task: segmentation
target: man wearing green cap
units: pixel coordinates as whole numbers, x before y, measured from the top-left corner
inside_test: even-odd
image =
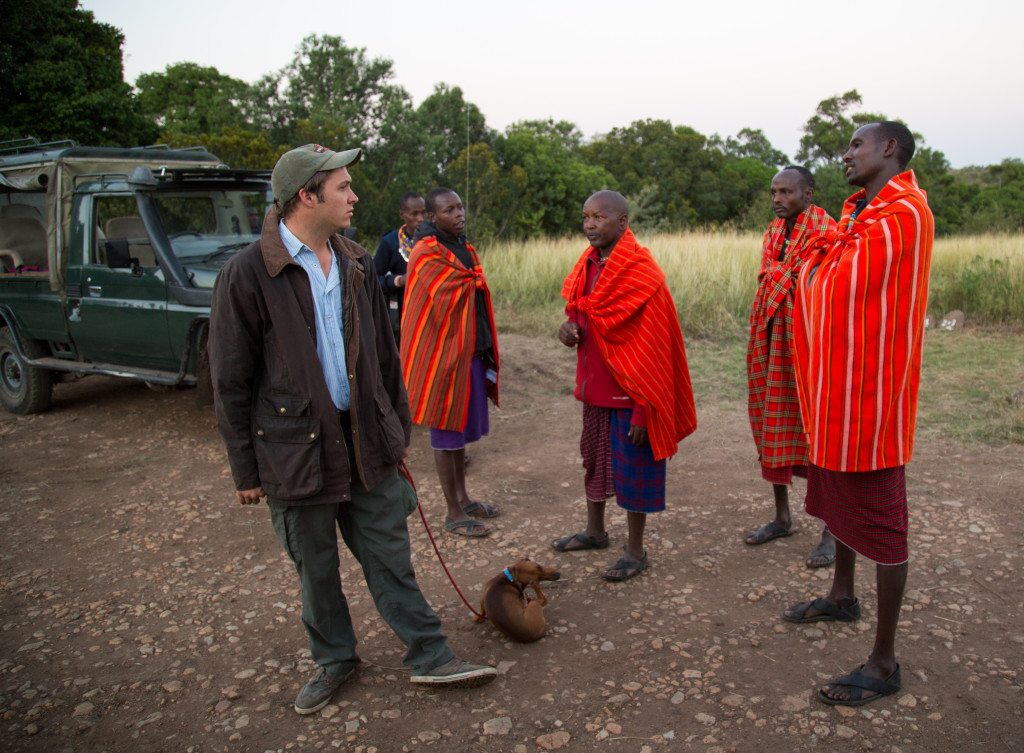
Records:
[[[416,505],[415,491],[396,469],[405,456],[411,431],[408,401],[385,304],[370,257],[362,247],[338,233],[349,226],[357,199],[347,167],[360,159],[360,149],[337,152],[312,143],[284,154],[275,167],[270,181],[276,198],[264,221],[260,239],[227,263],[217,279],[211,313],[209,347],[217,416],[236,487],[235,499],[246,506],[267,498],[274,528],[297,570],[302,588],[302,619],[318,670],[296,697],[294,709],[302,715],[321,710],[359,662],[350,614],[340,583],[337,529],[360,565],[378,610],[408,649],[405,659],[414,683],[447,686],[480,685],[497,675],[493,667],[471,665],[457,658],[447,644],[438,619],[420,592],[411,564],[406,516]]]

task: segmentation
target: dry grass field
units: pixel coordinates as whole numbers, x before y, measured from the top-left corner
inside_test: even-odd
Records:
[[[681,323],[687,336],[720,339],[744,334],[760,260],[761,237],[757,234],[722,231],[640,236],[640,241],[648,246],[665,271],[679,310]],[[931,314],[938,317],[956,308],[964,311],[971,325],[1024,326],[1024,235],[980,235],[937,239],[933,255],[930,301]],[[560,284],[587,243],[580,237],[502,244],[480,250],[503,328],[523,334],[538,334],[558,324],[561,309]]]

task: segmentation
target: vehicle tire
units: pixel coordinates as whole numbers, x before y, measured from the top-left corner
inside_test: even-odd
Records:
[[[0,402],[7,411],[17,414],[31,414],[45,411],[51,404],[53,381],[51,371],[27,365],[18,353],[13,340],[15,336],[10,329],[0,330]],[[34,349],[29,349],[28,353],[34,353]]]

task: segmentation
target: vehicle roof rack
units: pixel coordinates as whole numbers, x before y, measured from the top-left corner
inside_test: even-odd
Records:
[[[17,154],[28,153],[38,151],[44,151],[57,148],[72,148],[78,146],[77,142],[69,139],[46,142],[41,142],[38,138],[29,136],[29,137],[0,141],[0,154]]]

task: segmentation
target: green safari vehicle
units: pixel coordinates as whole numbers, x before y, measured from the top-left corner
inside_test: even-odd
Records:
[[[231,170],[205,149],[85,147],[71,142],[42,143],[29,139],[0,144],[0,402],[7,411],[26,415],[49,408],[54,384],[71,375],[105,374],[143,381],[152,386],[209,385],[205,343],[214,281],[219,270],[233,254],[257,239],[271,197],[269,171]]]

